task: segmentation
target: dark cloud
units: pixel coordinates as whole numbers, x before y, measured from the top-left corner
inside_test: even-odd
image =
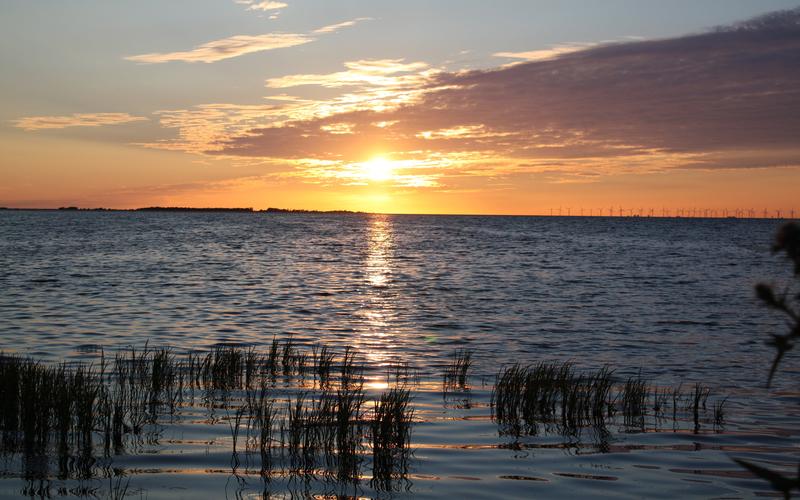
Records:
[[[366,144],[388,151],[480,151],[528,160],[543,158],[609,158],[658,153],[692,158],[684,166],[710,168],[800,165],[800,9],[773,13],[760,18],[705,33],[669,39],[610,44],[563,55],[552,60],[524,63],[494,70],[440,75],[427,84],[434,89],[414,104],[386,112],[356,111],[274,128],[257,129],[226,144],[223,154],[288,158],[356,158]],[[445,138],[440,134],[423,138],[422,132],[473,126],[472,132]],[[352,123],[354,134],[331,134],[319,127],[340,122]],[[392,127],[380,128],[371,124],[382,121],[398,121]]]

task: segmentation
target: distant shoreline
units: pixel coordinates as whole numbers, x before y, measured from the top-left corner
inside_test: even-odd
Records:
[[[440,214],[434,213],[400,213],[339,210],[284,209],[271,207],[263,210],[259,210],[249,207],[146,207],[126,209],[112,208],[85,208],[71,207],[49,208],[29,208],[7,207],[0,206],[0,212],[7,211],[69,212],[152,212],[175,213],[238,213],[261,214],[290,214],[369,215],[390,215],[435,216],[480,217],[533,217],[556,218],[647,219],[660,219],[723,220],[796,220],[792,217],[785,215],[779,217],[773,216],[741,216],[663,215],[583,215],[575,214],[569,215],[559,214],[485,214],[451,213]]]
[[[299,214],[370,214],[370,212],[353,211],[345,210],[318,210],[296,209],[284,209],[271,207],[263,210],[257,210],[251,207],[162,207],[158,206],[127,209],[111,208],[82,208],[71,206],[70,207],[48,208],[30,208],[0,207],[0,210],[17,211],[48,211],[87,212],[190,212],[217,213],[221,212],[226,213],[256,213]]]

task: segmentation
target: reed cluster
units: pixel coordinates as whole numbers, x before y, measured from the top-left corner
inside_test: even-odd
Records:
[[[579,371],[570,362],[542,362],[534,365],[524,366],[516,364],[506,368],[498,374],[496,384],[491,396],[492,417],[505,432],[517,435],[538,433],[538,424],[555,425],[564,433],[573,433],[584,427],[602,428],[621,416],[623,425],[644,428],[646,416],[664,420],[670,400],[672,403],[672,417],[674,422],[683,419],[693,422],[697,431],[705,415],[710,389],[698,383],[691,393],[683,394],[680,386],[674,389],[654,387],[639,375],[627,378],[623,383],[615,382],[613,371],[606,367],[592,371]],[[724,424],[724,399],[715,405],[713,418],[706,419],[718,427]]]
[[[361,467],[365,432],[365,395],[361,387],[341,389],[334,391],[326,390],[313,396],[303,392],[288,400],[286,407],[286,418],[279,423],[280,433],[279,450],[286,450],[289,456],[290,472],[295,474],[312,475],[320,468],[324,468],[324,472],[343,482],[356,482],[361,475]]]
[[[61,449],[72,447],[83,450],[92,446],[93,430],[103,421],[98,411],[98,404],[105,396],[105,389],[99,381],[98,373],[91,367],[80,365],[71,367],[64,363],[50,366],[28,359],[17,357],[1,356],[0,361],[0,402],[0,428],[2,435],[0,446],[3,451],[16,451],[24,449],[29,452],[44,451],[52,444]]]
[[[287,342],[274,341],[265,354],[250,348],[219,346],[207,352],[176,355],[171,349],[131,349],[119,352],[108,366],[103,354],[99,367],[81,364],[48,365],[17,356],[0,356],[0,433],[0,450],[4,455],[21,453],[25,464],[38,464],[36,470],[30,467],[25,476],[44,478],[52,460],[72,466],[84,464],[81,474],[89,477],[98,452],[108,457],[147,441],[157,441],[163,417],[173,416],[182,405],[191,405],[198,391],[212,414],[222,408],[225,416],[209,418],[210,424],[223,420],[230,426],[233,470],[238,467],[240,452],[260,460],[262,474],[269,476],[278,463],[285,473],[310,476],[320,473],[340,482],[359,482],[366,459],[372,452],[373,478],[380,478],[379,486],[390,487],[394,478],[405,476],[406,461],[396,459],[409,448],[411,427],[410,390],[394,388],[379,396],[373,409],[367,404],[362,365],[353,349],[347,348],[339,355],[324,345],[304,351]],[[275,381],[280,377],[309,388],[295,394],[278,389]],[[71,478],[72,472],[63,469],[58,475]]]
[[[165,419],[180,418],[181,407],[197,407],[198,399],[207,407],[209,424],[225,423],[229,426],[233,471],[239,467],[241,453],[250,465],[256,461],[267,480],[277,469],[283,474],[308,477],[320,475],[343,484],[359,483],[366,465],[371,465],[373,488],[392,491],[407,476],[414,413],[408,364],[392,365],[387,372],[388,390],[370,398],[364,388],[363,365],[350,347],[338,353],[323,345],[304,350],[290,342],[273,341],[265,353],[249,347],[219,346],[203,353],[191,352],[180,356],[170,349],[132,348],[117,353],[109,364],[103,352],[98,364],[48,365],[17,356],[0,356],[0,454],[23,454],[27,478],[47,477],[49,464],[57,460],[59,477],[90,477],[98,454],[109,457],[158,440]],[[619,415],[624,425],[644,428],[646,417],[665,418],[671,402],[673,420],[686,419],[699,427],[710,407],[714,425],[723,425],[725,399],[708,406],[710,390],[699,383],[690,391],[654,387],[639,375],[618,382],[609,368],[582,372],[569,363],[545,362],[528,366],[514,365],[500,371],[491,394],[492,415],[505,433],[536,434],[538,425],[555,425],[565,433],[585,427],[599,429]],[[473,353],[459,349],[445,370],[443,394],[453,387],[469,395],[468,382]]]
[[[379,490],[391,490],[396,481],[405,478],[408,468],[408,461],[410,453],[410,437],[414,410],[410,408],[411,394],[409,389],[402,387],[397,387],[383,394],[375,403],[370,427],[373,461],[373,487]]]
[[[443,391],[446,392],[453,390],[459,389],[463,390],[467,388],[468,374],[473,362],[472,358],[474,353],[470,350],[464,349],[459,349],[454,352],[450,363],[445,369],[443,377]]]

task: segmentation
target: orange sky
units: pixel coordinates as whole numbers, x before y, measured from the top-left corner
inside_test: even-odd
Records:
[[[50,88],[20,81],[25,73],[59,64],[40,56],[36,43],[21,44],[17,54],[1,53],[15,87],[2,83],[5,125],[0,127],[0,206],[45,208],[63,206],[130,208],[145,206],[218,206],[361,210],[394,213],[480,213],[491,214],[608,213],[609,208],[660,213],[665,209],[750,209],[788,212],[800,208],[796,188],[800,183],[800,69],[794,63],[800,55],[800,10],[784,11],[714,30],[686,30],[693,34],[634,36],[612,23],[600,41],[571,42],[581,34],[564,32],[561,44],[532,40],[516,47],[498,31],[479,57],[474,47],[459,51],[455,59],[427,57],[411,44],[406,55],[377,38],[382,29],[409,29],[400,21],[392,23],[366,8],[346,18],[291,18],[292,2],[259,14],[258,23],[281,23],[286,11],[286,29],[254,34],[203,34],[146,49],[138,37],[119,35],[126,47],[97,47],[93,62],[103,76],[90,80],[60,67]],[[254,9],[234,2],[226,6],[230,25],[253,22]],[[307,54],[328,44],[337,58]],[[36,20],[21,4],[9,15]],[[637,13],[643,26],[650,22],[644,9]],[[468,25],[450,25],[453,37]],[[306,28],[288,30],[289,24],[305,22]],[[339,45],[353,37],[348,51]],[[375,41],[367,54],[359,48]],[[263,62],[271,68],[258,77]],[[585,30],[597,28],[585,19]],[[129,96],[114,93],[126,87]]]

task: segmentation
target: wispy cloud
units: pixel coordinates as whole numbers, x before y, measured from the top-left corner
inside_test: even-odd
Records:
[[[571,42],[573,43],[561,44],[545,49],[517,52],[499,52],[492,55],[496,57],[514,59],[519,59],[528,62],[549,60],[569,53],[581,51],[599,44],[595,43]]]
[[[352,20],[330,25],[314,30],[314,34],[322,34],[331,33],[340,30],[340,29],[353,26],[361,22],[366,21],[372,20],[372,18],[366,17],[360,17]]]
[[[312,99],[285,94],[271,95],[266,98],[272,103],[255,105],[218,103],[198,105],[188,109],[163,110],[155,112],[163,127],[177,130],[178,138],[142,144],[146,147],[200,153],[218,152],[226,149],[230,140],[258,129],[269,127],[287,127],[294,123],[303,123],[335,116],[344,112],[386,111],[414,102],[421,94],[433,90],[424,85],[440,72],[423,63],[398,60],[368,60],[345,63],[347,70],[327,75],[297,75],[271,81],[271,86],[283,88],[301,85],[316,85],[334,88],[347,87],[345,92],[332,98]],[[355,124],[333,119],[318,124],[315,134],[321,130],[330,135],[347,135],[356,133]],[[398,122],[379,120],[368,127],[387,131]],[[282,151],[284,157],[298,158],[304,154],[301,148],[296,151]],[[364,130],[364,123],[359,123],[359,131]]]
[[[153,114],[159,117],[161,127],[178,130],[178,138],[162,141],[138,144],[147,148],[181,151],[193,153],[206,153],[223,149],[225,141],[231,137],[242,135],[251,129],[266,126],[286,116],[279,105],[243,105],[220,103],[213,103],[196,106],[190,109],[164,110],[157,111]],[[290,107],[298,105],[290,102]]]
[[[332,88],[359,85],[384,86],[395,86],[402,83],[420,83],[421,73],[430,67],[425,63],[419,62],[407,63],[402,59],[385,59],[381,60],[364,60],[345,62],[347,70],[328,74],[301,74],[284,76],[267,80],[267,86],[271,88],[285,88],[306,85],[317,85]]]
[[[251,35],[239,35],[202,44],[189,51],[184,51],[164,53],[152,53],[125,57],[126,60],[143,63],[163,63],[175,61],[211,63],[252,53],[292,47],[305,44],[316,40],[308,35],[277,33],[275,34]]]
[[[323,27],[316,30],[309,34],[275,33],[258,35],[238,35],[205,43],[187,51],[160,53],[150,53],[125,57],[126,60],[142,63],[164,63],[178,61],[191,63],[195,62],[212,63],[227,59],[233,58],[247,54],[303,45],[318,40],[315,35],[331,33],[344,28],[352,26],[366,18],[359,18],[354,20]],[[265,4],[276,5],[280,2],[261,2]]]
[[[30,131],[34,131],[46,129],[61,129],[69,127],[96,127],[108,125],[114,125],[148,120],[146,117],[134,116],[127,113],[77,113],[72,115],[60,116],[37,116],[23,117],[14,121],[15,127]]]
[[[287,3],[276,1],[269,1],[247,0],[236,0],[236,3],[248,6],[246,10],[263,11],[273,11],[282,9],[288,7]]]

